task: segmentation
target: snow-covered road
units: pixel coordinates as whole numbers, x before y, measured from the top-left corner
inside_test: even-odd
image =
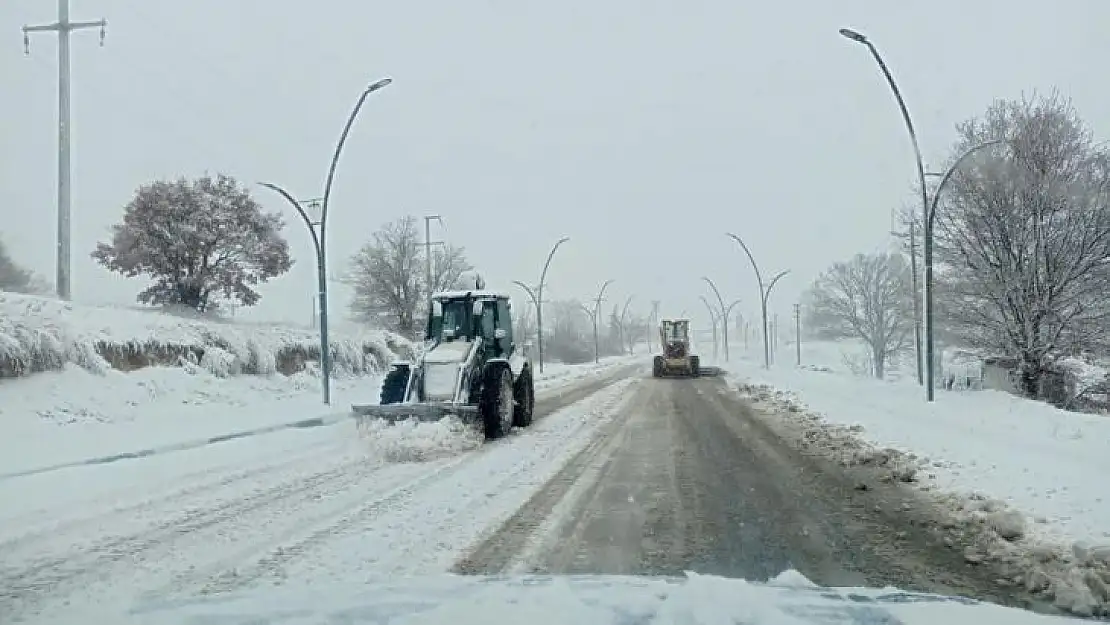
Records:
[[[533,427],[491,444],[481,445],[470,435],[435,424],[358,433],[353,423],[303,430],[293,430],[110,465],[73,468],[0,482],[0,499],[23,504],[0,509],[0,622],[71,622],[102,610],[117,613],[136,599],[195,595],[275,583],[288,576],[312,584],[385,575],[443,572],[463,551],[505,520],[581,448],[624,402],[630,375],[644,370],[644,366],[619,368],[552,389],[537,398],[537,420]]]

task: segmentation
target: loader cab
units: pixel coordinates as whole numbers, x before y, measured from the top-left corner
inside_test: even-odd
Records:
[[[449,292],[436,294],[433,298],[425,336],[426,341],[435,342],[472,341],[479,336],[497,357],[506,355],[512,350],[513,338],[510,301],[507,295],[489,292]]]
[[[686,343],[689,339],[689,320],[662,320],[662,327],[663,341],[666,343]]]

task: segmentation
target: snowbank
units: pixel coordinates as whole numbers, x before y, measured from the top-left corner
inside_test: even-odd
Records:
[[[288,326],[241,325],[233,323],[183,318],[173,315],[115,307],[82,306],[53,299],[0,292],[0,379],[26,376],[33,373],[62,370],[69,363],[101,375],[113,369],[126,372],[152,366],[201,368],[217,376],[282,373],[288,376],[304,370],[309,363],[320,361],[318,334],[311,329]],[[407,340],[390,333],[373,330],[354,335],[338,335],[330,341],[334,367],[340,372],[369,373],[381,371],[396,354],[411,349]]]
[[[803,361],[813,368],[795,368],[792,349],[788,359],[781,351],[778,364],[766,372],[750,354],[730,366],[741,389],[774,408],[774,414],[799,431],[806,445],[832,455],[845,464],[889,468],[889,477],[931,491],[956,522],[988,528],[993,544],[976,546],[964,555],[969,562],[986,559],[1012,564],[1024,573],[1009,583],[1020,583],[1076,614],[1110,614],[1110,500],[1105,481],[1110,471],[1110,418],[1062,411],[1040,402],[1029,401],[1000,391],[937,391],[936,402],[928,404],[912,375],[898,381],[882,381],[835,372],[835,362],[812,367],[816,353],[803,345]]]

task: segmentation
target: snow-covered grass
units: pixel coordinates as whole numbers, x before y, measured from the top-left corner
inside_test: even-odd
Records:
[[[311,329],[292,326],[240,324],[137,311],[132,308],[78,305],[54,299],[0,292],[0,378],[12,378],[40,372],[58,370],[70,363],[100,375],[112,369],[128,371],[155,365],[202,368],[216,375],[296,373],[320,357],[318,334]],[[398,353],[409,349],[408,341],[394,334],[373,329],[354,333],[337,332],[329,342],[336,370],[354,373],[379,372]]]
[[[997,538],[983,553],[967,554],[968,559],[989,558],[1020,565],[1026,573],[1020,582],[1052,599],[1061,607],[1081,613],[1110,608],[1110,494],[1105,483],[1110,471],[1110,418],[1066,411],[997,390],[937,391],[935,403],[927,403],[911,372],[891,382],[851,374],[835,357],[843,346],[803,343],[803,368],[796,368],[793,349],[780,349],[778,363],[767,372],[754,352],[734,358],[730,368],[737,381],[758,399],[778,408],[774,413],[789,418],[808,440],[847,464],[883,464],[890,467],[893,477],[937,494],[938,499],[957,521],[987,526]]]

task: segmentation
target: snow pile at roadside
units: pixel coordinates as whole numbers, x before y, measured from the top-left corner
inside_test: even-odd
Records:
[[[601,357],[599,363],[592,362],[572,365],[557,363],[545,363],[543,373],[539,372],[538,362],[535,362],[534,387],[537,392],[551,388],[558,387],[583,378],[595,376],[614,368],[639,362],[645,362],[646,355],[642,354]],[[645,372],[649,366],[645,364]]]
[[[112,370],[131,371],[151,366],[180,366],[190,369],[203,369],[217,376],[282,373],[288,375],[302,371],[309,362],[319,362],[320,350],[316,331],[290,326],[249,325],[198,319],[118,307],[85,306],[48,298],[0,292],[0,379],[62,369],[70,363],[99,374]],[[372,330],[346,336],[337,336],[330,342],[335,369],[360,374],[381,371],[396,354],[410,349],[408,341],[391,333]]]
[[[358,422],[358,433],[375,450],[375,455],[391,463],[414,462],[425,462],[455,455],[474,449],[482,445],[484,437],[479,428],[470,427],[454,416],[449,416],[434,422],[420,422],[415,419],[394,423],[370,419]]]
[[[767,372],[750,360],[733,366],[740,389],[773,409],[773,413],[799,432],[806,447],[834,457],[845,466],[868,466],[882,470],[888,480],[912,484],[931,493],[951,515],[953,528],[960,524],[982,528],[990,543],[970,546],[963,555],[970,564],[989,560],[1006,565],[1015,575],[999,583],[1019,584],[1077,615],[1110,615],[1110,501],[1104,477],[1110,473],[1110,418],[1067,412],[998,391],[938,392],[934,404],[925,403],[922,389],[910,380],[886,382],[855,376],[778,366]]]

